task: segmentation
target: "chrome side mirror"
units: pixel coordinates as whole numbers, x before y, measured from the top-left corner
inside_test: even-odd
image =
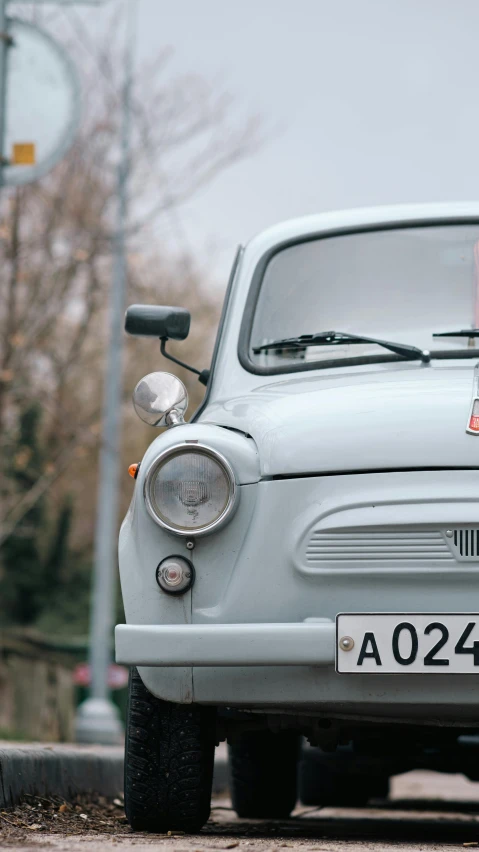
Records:
[[[184,414],[188,405],[188,395],[185,387],[179,378],[167,372],[154,372],[142,378],[135,387],[133,394],[133,405],[138,416],[149,425],[156,427],[173,426],[184,423]]]

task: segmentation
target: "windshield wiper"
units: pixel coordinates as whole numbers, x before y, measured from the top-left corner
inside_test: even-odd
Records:
[[[300,350],[307,347],[327,345],[338,345],[342,343],[351,344],[372,343],[387,349],[399,355],[408,360],[420,360],[428,364],[430,360],[430,352],[414,346],[386,341],[369,337],[334,331],[326,331],[313,334],[276,340],[258,347],[253,347],[253,352],[257,354],[264,351],[285,349]]]
[[[475,328],[470,329],[464,329],[439,333],[433,333],[432,337],[466,337],[470,338],[479,337],[479,329]]]

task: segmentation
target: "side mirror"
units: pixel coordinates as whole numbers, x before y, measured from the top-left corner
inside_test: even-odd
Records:
[[[164,357],[176,364],[196,374],[202,384],[207,385],[210,374],[209,370],[198,370],[175,357],[166,351],[166,343],[169,339],[178,340],[185,340],[189,333],[191,317],[188,310],[178,307],[143,305],[132,305],[127,309],[125,317],[125,330],[132,335],[145,336],[152,336],[161,339],[160,350]],[[174,377],[166,373],[150,374],[159,375]],[[165,423],[153,423],[150,425],[169,425]],[[141,414],[138,415],[144,419]]]
[[[132,335],[143,336],[152,336],[164,339],[183,340],[187,338],[190,328],[190,313],[186,309],[177,307],[146,305],[132,305],[127,309],[125,317],[125,330]]]
[[[166,372],[154,372],[143,377],[136,386],[133,393],[133,404],[136,412],[140,418],[149,425],[156,427],[179,425],[184,422],[184,414],[188,405],[188,397],[186,389],[182,382],[176,376]]]

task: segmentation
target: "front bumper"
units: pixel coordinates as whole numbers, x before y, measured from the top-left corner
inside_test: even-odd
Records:
[[[197,667],[264,666],[332,666],[335,660],[335,626],[332,622],[324,623],[295,623],[151,625],[118,625],[115,630],[116,662],[127,665],[165,667],[193,666]]]
[[[293,712],[334,718],[465,727],[477,727],[479,696],[479,687],[469,675],[428,674],[426,687],[424,678],[413,674],[385,675],[356,674],[349,677],[335,673],[335,623],[327,622],[214,624],[122,625],[116,626],[116,658],[119,663],[138,667],[143,681],[151,693],[164,700],[184,704],[194,703],[278,712]]]

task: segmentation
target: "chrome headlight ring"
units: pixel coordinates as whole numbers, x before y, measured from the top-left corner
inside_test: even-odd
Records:
[[[230,520],[237,507],[239,497],[239,493],[233,468],[224,456],[216,450],[204,444],[186,442],[169,448],[158,455],[148,468],[145,477],[143,489],[145,504],[148,512],[154,521],[163,528],[176,535],[189,538],[206,535],[217,531]],[[160,515],[155,505],[154,490],[158,473],[167,462],[184,454],[190,454],[205,456],[214,462],[220,467],[228,486],[228,498],[219,515],[209,523],[198,526],[176,526]]]

